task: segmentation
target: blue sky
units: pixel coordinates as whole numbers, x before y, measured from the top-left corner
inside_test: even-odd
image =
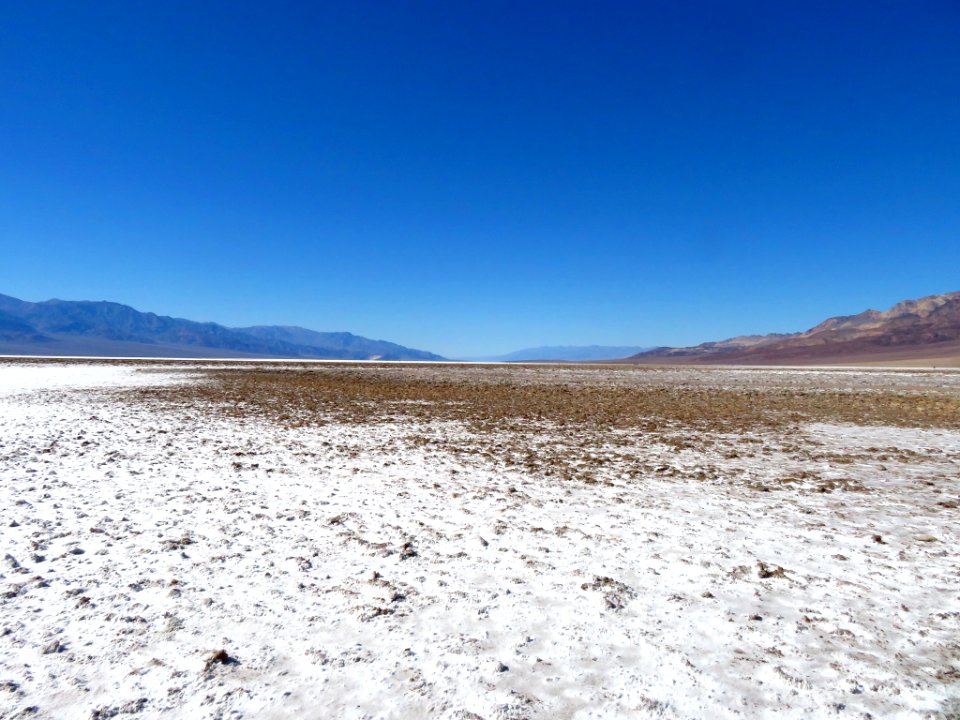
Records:
[[[110,299],[154,312],[229,324],[297,324],[320,330],[346,330],[455,356],[493,354],[543,344],[689,344],[743,333],[802,330],[831,315],[889,306],[900,299],[960,289],[960,5],[952,0],[903,2],[341,2],[99,2],[4,3],[0,19],[0,292],[28,299]]]

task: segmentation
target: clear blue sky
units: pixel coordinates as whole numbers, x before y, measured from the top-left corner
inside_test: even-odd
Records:
[[[455,356],[496,353],[541,344],[689,344],[743,333],[802,330],[831,315],[889,306],[900,299],[960,289],[960,4],[954,0],[790,2],[337,2],[71,2],[3,2],[0,24],[0,292],[28,299],[110,299],[153,312],[229,324],[297,324],[320,330],[346,330]]]

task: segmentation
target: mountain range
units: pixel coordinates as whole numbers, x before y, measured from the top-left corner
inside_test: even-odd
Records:
[[[681,348],[663,347],[632,355],[623,361],[632,363],[737,364],[757,365],[782,364],[822,364],[895,363],[914,360],[927,360],[934,364],[939,359],[960,359],[960,291],[899,302],[886,311],[867,310],[855,315],[833,317],[806,331],[794,333],[743,336]]]
[[[267,358],[369,360],[442,361],[442,356],[381,340],[374,340],[344,332],[319,332],[296,326],[260,326],[233,328],[210,322],[200,322],[158,315],[113,302],[47,300],[43,302],[29,302],[0,294],[0,355],[222,358]],[[900,302],[886,311],[867,310],[855,315],[833,317],[803,332],[741,336],[690,347],[661,347],[650,350],[632,347],[590,346],[547,346],[526,349],[484,360],[505,362],[540,361],[592,362],[609,361],[644,364],[735,364],[754,365],[900,363],[960,364],[960,291]]]
[[[0,294],[0,354],[58,356],[279,358],[370,360],[444,360],[439,355],[381,340],[373,340],[345,332],[320,332],[291,326],[260,326],[244,328],[231,328],[210,322],[199,322],[142,312],[126,305],[110,302],[48,300],[43,302],[29,302]]]

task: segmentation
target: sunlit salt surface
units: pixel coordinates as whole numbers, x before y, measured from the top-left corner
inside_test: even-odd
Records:
[[[0,717],[154,717],[533,718],[956,717],[960,658],[960,564],[956,502],[960,496],[960,434],[953,430],[815,424],[795,434],[720,435],[682,448],[637,439],[633,452],[664,470],[632,481],[613,463],[594,485],[552,478],[446,452],[446,446],[478,441],[456,423],[338,425],[292,428],[207,412],[198,404],[171,411],[133,402],[110,389],[192,381],[190,375],[115,365],[1,365],[0,375],[0,534],[4,557],[0,570]],[[825,382],[818,374],[751,370],[746,379],[792,384]],[[869,387],[905,379],[846,372],[825,380]],[[737,382],[734,372],[684,370],[683,383]],[[691,480],[705,466],[718,467],[717,480]],[[428,435],[436,444],[410,444],[412,435]],[[614,369],[611,382],[637,382]]]

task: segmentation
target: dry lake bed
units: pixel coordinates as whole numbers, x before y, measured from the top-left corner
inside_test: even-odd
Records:
[[[6,360],[0,370],[0,718],[433,718],[501,720],[535,718],[960,718],[960,371],[913,370],[75,361]]]

